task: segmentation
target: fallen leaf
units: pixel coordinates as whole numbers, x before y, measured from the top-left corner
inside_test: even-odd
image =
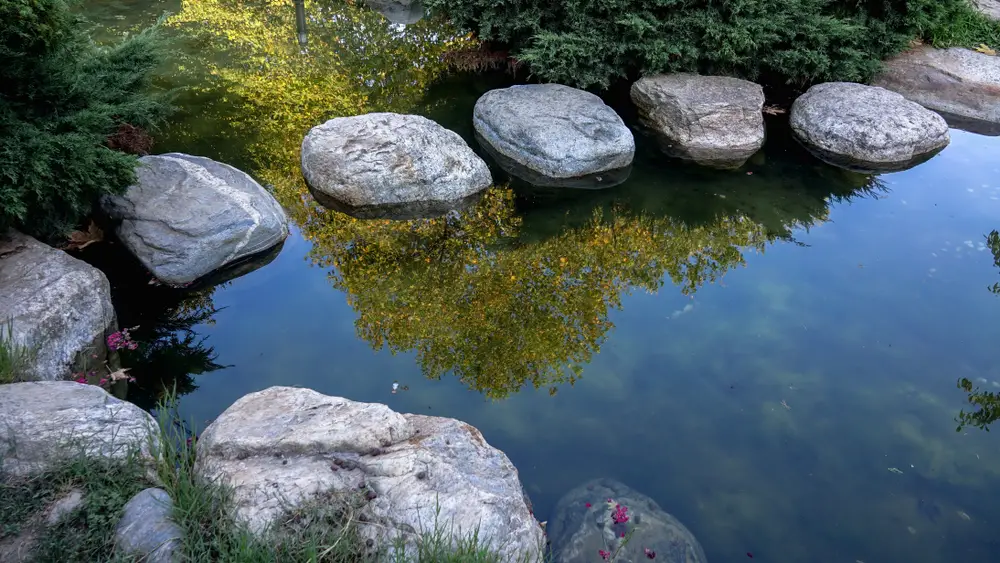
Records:
[[[771,115],[778,115],[787,113],[787,110],[776,105],[768,105],[763,107],[762,112]]]
[[[975,51],[991,56],[996,56],[996,51],[985,44],[981,44],[975,48]]]
[[[70,233],[68,237],[68,242],[64,249],[68,250],[81,250],[92,244],[103,240],[103,231],[92,221],[91,221],[86,232],[77,230]]]

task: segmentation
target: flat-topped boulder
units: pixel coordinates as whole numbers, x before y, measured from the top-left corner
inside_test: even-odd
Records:
[[[231,166],[207,158],[178,153],[140,157],[136,183],[123,196],[108,196],[102,199],[102,208],[111,219],[118,221],[117,234],[123,243],[158,280],[169,285],[188,284],[214,271],[270,249],[284,241],[289,232],[286,215],[280,205],[268,191],[247,174]]]
[[[17,378],[23,380],[64,380],[85,363],[92,367],[100,364],[106,356],[105,337],[116,329],[116,318],[111,299],[110,283],[102,272],[86,263],[19,232],[12,230],[0,236],[0,330],[5,336],[10,322],[13,340],[30,355]]]
[[[136,454],[149,459],[158,444],[159,430],[152,416],[135,405],[116,398],[97,386],[67,381],[47,381],[0,385],[0,470],[17,475],[32,475],[50,468],[60,462],[80,456],[98,458],[123,458]]]
[[[587,563],[600,560],[598,554],[601,550],[619,554],[617,560],[637,563],[649,559],[666,563],[708,563],[702,547],[692,532],[676,518],[662,509],[654,500],[613,479],[595,479],[572,489],[559,501],[548,527],[554,563]],[[624,542],[623,533],[629,538]]]
[[[422,214],[431,215],[443,213],[464,200],[474,196],[492,184],[492,178],[487,166],[459,135],[422,116],[387,113],[372,113],[333,119],[311,129],[303,141],[301,155],[302,172],[309,188],[320,204],[334,208],[358,208],[358,216],[378,216],[380,208],[397,209],[423,209]]]
[[[947,124],[941,116],[898,94],[882,88],[847,82],[834,82],[815,85],[793,103],[789,122],[796,138],[821,159],[846,168],[871,172],[901,170],[927,160],[947,145],[950,139]]]
[[[670,155],[705,165],[726,168],[738,167],[763,146],[765,131],[762,110],[765,99],[761,85],[736,78],[678,73],[644,77],[631,86],[631,98],[638,110],[641,122],[656,135],[664,152]]]
[[[942,114],[952,126],[981,134],[1000,135],[1000,57],[961,48],[936,49],[926,45],[903,53],[886,62],[883,71],[872,84],[897,92],[912,101]]]
[[[491,150],[543,177],[558,179],[580,178],[628,167],[632,162],[635,148],[632,134],[620,117],[597,96],[585,91],[558,84],[532,84],[492,90],[480,97],[475,104],[473,120],[478,139]]]
[[[377,546],[390,546],[400,537],[411,549],[420,533],[439,531],[457,538],[478,531],[478,541],[498,551],[505,560],[540,562],[544,543],[543,532],[529,509],[516,469],[504,453],[489,445],[477,429],[458,420],[397,413],[382,404],[356,402],[301,388],[273,387],[240,398],[204,430],[197,443],[196,471],[200,477],[233,485],[236,518],[260,534],[290,509],[350,492],[363,494],[367,500],[360,517],[361,532]]]

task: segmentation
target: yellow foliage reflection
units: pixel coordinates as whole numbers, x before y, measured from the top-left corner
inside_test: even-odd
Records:
[[[331,268],[332,285],[347,293],[350,305],[358,312],[357,332],[377,349],[385,346],[394,352],[415,351],[425,375],[436,378],[451,372],[471,388],[493,398],[502,398],[526,385],[548,387],[574,381],[599,348],[612,324],[608,319],[609,310],[619,307],[621,294],[636,286],[653,292],[660,287],[665,274],[687,294],[720,277],[726,270],[744,263],[744,249],[762,250],[768,238],[762,227],[744,217],[725,218],[703,227],[688,227],[668,217],[637,216],[613,209],[606,214],[598,208],[586,225],[537,242],[526,243],[518,239],[519,221],[510,189],[494,188],[471,210],[438,219],[410,221],[367,221],[350,218],[305,202],[297,208],[304,233],[314,244],[311,256],[316,264]]]
[[[444,54],[472,43],[439,21],[425,20],[406,27],[391,24],[379,14],[348,1],[306,0],[310,45],[304,52],[297,44],[293,5],[286,0],[189,0],[169,23],[193,35],[212,53],[199,71],[227,106],[221,112],[245,145],[256,176],[271,185],[312,246],[313,263],[330,269],[331,281],[358,313],[357,332],[375,348],[415,352],[426,376],[436,378],[450,373],[491,398],[501,398],[527,385],[551,388],[576,379],[613,327],[607,316],[631,287],[655,292],[667,277],[686,295],[744,262],[744,251],[761,251],[774,233],[737,211],[722,213],[690,225],[668,213],[637,213],[611,205],[595,205],[585,219],[537,241],[525,238],[511,189],[494,187],[473,208],[438,219],[406,221],[362,220],[322,208],[307,194],[299,170],[299,147],[307,129],[330,118],[376,111],[411,112],[431,83],[445,71]]]

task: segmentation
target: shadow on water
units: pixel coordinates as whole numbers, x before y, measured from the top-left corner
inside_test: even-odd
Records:
[[[136,350],[120,350],[123,367],[130,369],[137,380],[128,387],[127,399],[147,410],[153,409],[165,393],[174,390],[179,397],[193,392],[197,389],[195,377],[228,367],[218,363],[216,353],[196,331],[199,326],[213,324],[215,314],[220,311],[213,304],[212,296],[217,288],[251,269],[248,264],[239,264],[234,268],[201,281],[190,289],[180,290],[154,284],[142,265],[119,244],[106,242],[88,247],[81,257],[107,274],[112,290],[112,298],[118,317],[119,326],[126,328],[136,327],[129,332],[139,345]]]

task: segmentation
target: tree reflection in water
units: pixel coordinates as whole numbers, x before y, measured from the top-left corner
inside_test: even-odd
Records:
[[[451,373],[472,389],[499,399],[525,386],[551,389],[575,381],[612,329],[609,313],[633,287],[656,292],[668,278],[687,296],[745,262],[745,252],[761,252],[775,239],[790,239],[792,230],[826,220],[830,201],[879,187],[873,178],[816,165],[786,167],[778,157],[756,177],[691,170],[684,179],[641,171],[619,189],[598,193],[562,192],[554,203],[520,188],[494,187],[473,207],[441,218],[404,221],[362,220],[321,207],[307,194],[299,169],[299,147],[309,128],[330,118],[377,111],[462,116],[464,132],[482,81],[455,89],[445,83],[446,96],[427,95],[429,87],[446,74],[446,54],[475,44],[440,20],[424,19],[407,26],[396,25],[356,2],[329,0],[305,1],[309,35],[308,50],[296,42],[295,12],[287,2],[274,0],[206,0],[188,3],[169,21],[214,53],[201,59],[202,92],[230,100],[215,118],[247,142],[244,155],[257,177],[269,185],[312,245],[311,260],[330,271],[331,285],[344,292],[357,314],[356,333],[377,349],[415,352],[425,376],[435,379]]]
[[[959,378],[957,387],[968,394],[968,403],[974,407],[973,411],[960,410],[957,420],[958,424],[957,431],[962,431],[967,425],[989,431],[989,426],[1000,418],[1000,393],[982,390],[967,378]],[[991,252],[994,262],[994,266],[1000,269],[1000,233],[994,230],[985,237],[987,247]],[[995,283],[987,288],[993,294],[1000,295],[1000,283]]]

